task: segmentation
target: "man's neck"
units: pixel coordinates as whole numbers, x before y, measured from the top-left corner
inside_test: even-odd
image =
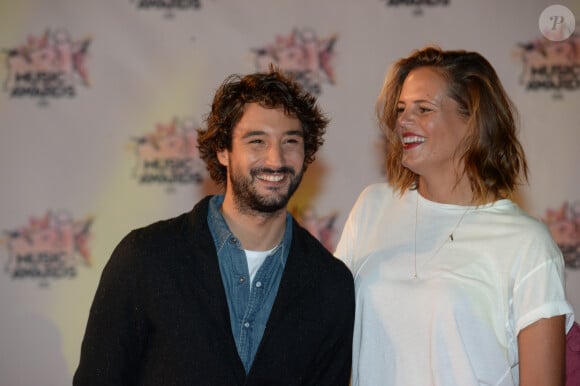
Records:
[[[284,235],[286,220],[286,210],[285,208],[273,213],[264,213],[240,211],[236,206],[232,199],[226,195],[220,210],[228,226],[232,232],[240,242],[243,248],[249,250],[262,251],[272,249],[280,243]]]

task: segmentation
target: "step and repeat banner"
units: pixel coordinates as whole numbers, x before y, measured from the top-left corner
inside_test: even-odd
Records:
[[[567,292],[576,312],[580,312],[580,33],[569,17],[580,19],[580,3],[576,0],[561,1],[556,13],[543,13],[552,3],[541,0],[500,1],[456,0],[246,0],[50,0],[1,1],[0,7],[0,385],[69,385],[77,363],[88,312],[103,267],[116,244],[129,230],[188,211],[202,196],[216,192],[196,149],[196,129],[202,126],[216,88],[228,74],[265,70],[271,62],[297,77],[303,85],[318,96],[321,107],[331,119],[325,143],[290,205],[293,214],[332,251],[351,206],[365,185],[383,180],[381,138],[375,121],[374,104],[390,63],[429,43],[448,49],[478,50],[492,62],[521,115],[521,138],[528,156],[531,175],[529,186],[524,186],[517,200],[530,213],[546,222],[565,255]]]

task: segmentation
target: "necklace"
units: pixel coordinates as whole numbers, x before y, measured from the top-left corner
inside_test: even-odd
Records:
[[[433,259],[439,252],[448,241],[454,242],[454,233],[458,228],[467,214],[472,208],[471,206],[468,206],[462,214],[457,222],[447,237],[443,241],[435,251],[426,261]],[[414,272],[412,278],[416,279],[418,278],[417,259],[417,240],[418,218],[419,194],[418,190],[416,193],[415,223],[414,232]]]

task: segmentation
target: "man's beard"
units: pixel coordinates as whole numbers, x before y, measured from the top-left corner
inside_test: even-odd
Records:
[[[245,213],[252,212],[256,212],[268,214],[276,212],[286,207],[290,199],[299,186],[303,175],[303,170],[297,175],[293,167],[285,167],[275,170],[267,168],[251,169],[249,178],[235,172],[230,163],[230,182],[232,185],[232,191],[234,195],[234,201],[238,210]],[[285,193],[274,191],[269,195],[262,195],[256,191],[256,187],[253,183],[257,178],[256,176],[261,173],[285,173],[285,178],[289,178],[290,182]]]

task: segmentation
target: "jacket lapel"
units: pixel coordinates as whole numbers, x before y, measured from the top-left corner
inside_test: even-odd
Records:
[[[310,243],[309,234],[293,220],[293,236],[287,262],[282,276],[277,295],[268,320],[260,346],[266,341],[272,329],[285,314],[289,306],[303,296],[302,294],[316,277],[318,273],[315,263],[316,259],[310,258],[313,252],[312,243]]]
[[[216,337],[225,345],[227,351],[230,355],[236,375],[242,385],[246,376],[242,361],[239,357],[231,329],[228,305],[217,258],[217,254],[212,236],[207,223],[208,205],[210,197],[206,197],[197,204],[189,214],[186,236],[189,261],[193,275],[192,279],[195,283],[194,287],[202,292],[199,298],[204,300],[208,310],[208,322],[215,323],[222,335]]]

